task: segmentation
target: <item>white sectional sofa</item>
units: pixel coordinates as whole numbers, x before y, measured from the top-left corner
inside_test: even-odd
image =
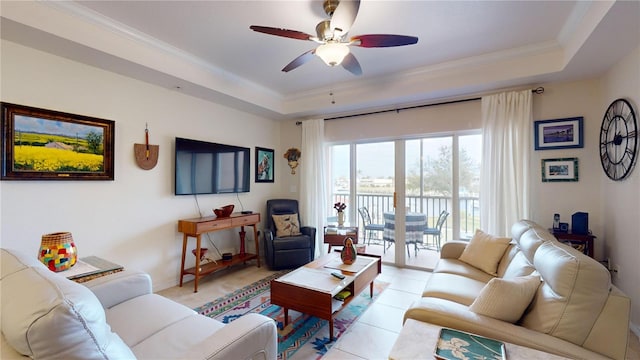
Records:
[[[276,327],[272,319],[258,314],[248,314],[226,325],[152,292],[151,280],[148,274],[128,270],[80,284],[68,280],[61,274],[51,272],[32,255],[11,250],[1,249],[0,304],[2,339],[0,359],[9,359],[30,357],[36,359],[237,359],[275,359],[277,355],[277,338]]]
[[[512,226],[512,238],[495,265],[493,274],[465,262],[464,251],[470,243],[459,241],[448,242],[443,246],[440,259],[424,290],[422,298],[414,303],[405,313],[405,319],[413,319],[445,327],[457,329],[575,359],[597,359],[601,358],[624,359],[627,347],[630,315],[630,299],[611,283],[609,271],[597,261],[568,246],[557,241],[547,230],[532,222],[523,220]],[[482,267],[493,255],[483,253],[478,266]],[[414,346],[418,344],[403,343],[395,345]]]

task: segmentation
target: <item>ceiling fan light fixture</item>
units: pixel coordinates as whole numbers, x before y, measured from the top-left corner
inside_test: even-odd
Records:
[[[328,66],[335,66],[340,64],[349,52],[349,49],[347,45],[343,43],[333,42],[328,42],[328,43],[321,45],[315,50],[315,54],[321,58]]]

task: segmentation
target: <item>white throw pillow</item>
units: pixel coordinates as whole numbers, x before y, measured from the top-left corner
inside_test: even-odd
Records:
[[[478,314],[487,316],[504,321],[515,323],[520,319],[531,302],[540,284],[540,276],[531,275],[530,276],[511,278],[513,279],[494,278],[489,281],[481,291],[479,295],[470,306],[469,310]]]
[[[495,237],[485,233],[481,230],[478,229],[468,244],[459,258],[459,260],[475,267],[491,275],[497,275],[497,268],[500,260],[504,254],[511,240],[510,238]]]
[[[298,213],[293,214],[277,215],[272,215],[276,228],[276,237],[296,236],[301,234],[299,225],[298,220]]]

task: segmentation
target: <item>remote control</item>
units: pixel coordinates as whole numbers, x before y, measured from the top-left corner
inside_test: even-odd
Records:
[[[339,279],[341,279],[341,280],[345,278],[346,277],[342,274],[337,272],[332,272],[331,275]]]

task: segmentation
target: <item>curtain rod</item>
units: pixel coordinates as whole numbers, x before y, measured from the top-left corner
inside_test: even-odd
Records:
[[[481,100],[481,97],[473,97],[475,98],[462,99],[429,104],[418,105],[399,108],[368,112],[364,113],[348,115],[327,118],[323,119],[326,121],[333,120],[363,116],[391,112],[399,112],[402,110],[407,110],[426,107],[459,103]],[[538,87],[530,91],[535,94],[540,94],[544,93],[544,87]],[[300,125],[303,123],[297,120],[296,125]]]

